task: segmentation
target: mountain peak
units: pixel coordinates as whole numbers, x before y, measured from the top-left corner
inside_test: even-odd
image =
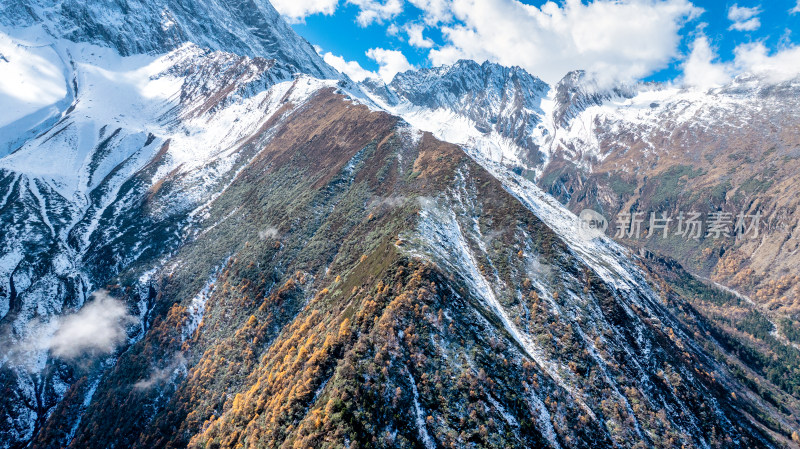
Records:
[[[581,112],[591,106],[600,105],[604,102],[613,98],[633,98],[637,92],[637,85],[617,84],[609,86],[602,85],[596,78],[583,70],[574,70],[566,74],[557,84],[555,90],[555,109],[553,115],[555,122],[561,126],[567,127],[569,122]]]
[[[509,68],[486,60],[482,65],[470,60],[460,60],[451,65],[408,71],[397,74],[389,86],[399,92],[413,103],[430,107],[440,107],[466,96],[471,98],[484,96],[501,101],[511,101],[512,97],[519,96],[521,101],[532,109],[539,108],[533,97],[539,98],[549,90],[549,86],[541,80],[518,67]]]
[[[210,49],[254,57],[273,59],[290,66],[295,70],[320,78],[341,78],[340,74],[324,62],[308,42],[296,34],[269,2],[264,0],[231,1],[227,0],[112,0],[108,1],[92,0],[10,0],[0,5],[0,24],[15,27],[41,26],[54,37],[115,48],[123,56],[138,54],[159,54],[168,52],[188,42]]]

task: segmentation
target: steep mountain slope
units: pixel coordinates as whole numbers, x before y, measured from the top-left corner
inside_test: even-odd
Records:
[[[641,247],[671,257],[696,274],[722,284],[738,292],[739,300],[725,304],[701,301],[694,305],[713,321],[731,330],[744,344],[753,366],[793,395],[800,393],[797,377],[800,358],[795,351],[800,347],[800,297],[797,223],[798,215],[797,151],[800,147],[800,116],[797,112],[800,79],[778,83],[742,76],[728,86],[706,92],[659,89],[641,92],[638,96],[615,107],[602,106],[589,109],[576,119],[548,168],[538,182],[576,211],[589,207],[598,210],[614,221],[622,212],[639,211],[643,219],[641,237],[626,235],[623,241],[633,248]],[[599,156],[581,164],[591,170],[579,169],[572,148],[594,145]],[[650,213],[673,217],[666,239],[661,230],[650,229]],[[685,221],[695,213],[702,218],[702,230],[692,238],[686,235],[689,228],[678,220],[682,211]],[[719,218],[719,237],[712,229],[714,213]]]
[[[270,5],[226,5],[225,14],[249,14],[252,19],[275,21],[254,34],[228,35],[213,27],[225,24],[239,31],[241,20],[209,20],[211,29],[190,36],[211,49],[188,43],[188,37],[166,41],[158,34],[163,12],[153,3],[138,5],[136,17],[120,6],[101,2],[66,2],[45,6],[28,2],[3,2],[0,48],[3,82],[20,82],[17,91],[7,90],[0,132],[0,214],[4,223],[0,235],[0,334],[3,340],[3,445],[32,438],[71,383],[63,371],[68,364],[55,361],[62,318],[81,308],[90,294],[121,270],[158,260],[184,240],[184,226],[196,219],[197,209],[217,196],[251,155],[242,149],[259,130],[268,128],[321,85],[335,85],[338,74],[320,60],[309,44],[292,32]],[[298,71],[334,77],[329,81],[294,76]],[[160,204],[148,201],[157,192],[165,193]],[[203,26],[189,11],[185,21]],[[194,2],[180,2],[175,8],[193,8]],[[274,59],[246,56],[258,51]],[[123,19],[136,28],[116,27]],[[151,54],[119,55],[147,50]]]
[[[798,239],[796,235],[798,188],[795,177],[797,166],[800,79],[778,82],[742,75],[726,87],[704,91],[654,84],[602,87],[581,71],[569,74],[546,95],[538,97],[540,102],[537,130],[527,135],[544,157],[526,157],[524,147],[484,128],[470,115],[471,107],[499,108],[498,100],[488,107],[475,100],[474,106],[452,107],[449,116],[438,105],[426,105],[412,95],[426,88],[393,82],[387,87],[399,101],[386,106],[420,128],[434,132],[443,139],[475,148],[480,154],[526,176],[577,213],[588,207],[602,213],[610,224],[607,234],[617,235],[617,220],[623,213],[640,212],[643,220],[639,239],[623,239],[628,246],[643,247],[681,261],[696,274],[713,279],[752,297],[762,307],[778,311],[775,322],[800,312],[800,294],[797,275]],[[708,226],[712,212],[728,218],[726,238],[708,238],[706,226],[697,240],[676,234],[680,212],[687,217],[696,210]],[[672,217],[669,239],[646,239],[651,213]],[[739,214],[751,220],[759,214],[759,234],[750,231],[751,239],[733,235]],[[420,71],[425,86],[447,81],[454,67]],[[479,92],[463,93],[466,103],[483,95]],[[438,81],[425,78],[431,73],[441,74]],[[399,79],[418,76],[406,72]],[[507,96],[524,96],[521,90]],[[372,86],[365,85],[372,92],[379,91]],[[786,335],[797,332],[787,328]]]
[[[566,241],[555,231],[570,214],[536,196],[515,196],[458,148],[417,132],[390,115],[356,105],[329,90],[321,90],[253,145],[257,153],[191,227],[189,240],[143,282],[137,269],[122,273],[109,287],[112,295],[151,305],[144,338],[128,347],[101,379],[94,370],[71,372],[76,381],[36,435],[35,446],[61,445],[72,439],[72,447],[153,447],[320,446],[436,447],[440,446],[583,447],[593,444],[658,447],[724,445],[731,447],[769,447],[785,439],[797,423],[792,416],[764,402],[700,347],[703,335],[694,336],[668,309],[662,296],[615,244],[572,238]],[[796,400],[780,395],[783,406],[795,411]],[[168,194],[158,191],[150,201],[158,203]]]
[[[663,283],[690,302],[693,316],[686,325],[716,328],[714,345],[705,347],[722,359],[741,357],[734,372],[747,373],[753,385],[768,385],[796,398],[800,392],[800,348],[795,233],[798,190],[793,153],[798,142],[797,79],[779,83],[743,75],[726,87],[705,92],[654,84],[602,88],[580,71],[569,74],[540,102],[544,114],[533,137],[545,160],[497,157],[496,148],[507,146],[506,154],[524,155],[522,148],[495,133],[482,131],[480,126],[455,107],[447,115],[409,100],[394,82],[384,88],[401,101],[385,106],[421,128],[462,146],[520,197],[532,190],[520,176],[533,180],[577,213],[588,207],[604,214],[609,225],[606,234],[616,235],[624,212],[641,212],[640,236],[624,234],[620,241],[632,248],[664,255],[645,259],[648,270],[663,278]],[[650,230],[650,212],[673,217],[668,238],[661,239],[662,230]],[[727,214],[729,236],[709,234],[710,213]],[[697,239],[687,237],[687,218],[697,210],[704,221]],[[758,233],[747,229],[755,216],[761,217]],[[737,215],[746,215],[743,228],[736,235]],[[673,260],[678,260],[701,279],[694,278]],[[441,68],[423,73],[449,73],[449,69]],[[583,228],[562,231],[567,238]],[[480,93],[467,93],[464,98],[480,97]],[[364,88],[376,93],[376,88],[365,83]],[[701,280],[710,275],[716,282]],[[731,293],[715,292],[718,287]],[[683,211],[684,223],[677,221]]]
[[[615,86],[602,88],[595,80],[584,71],[574,71],[569,73],[555,86],[554,93],[555,106],[552,112],[552,121],[554,125],[564,128],[569,127],[570,123],[584,111],[594,106],[601,106],[608,101],[633,98],[638,93],[636,86]]]
[[[463,62],[452,68],[405,75],[369,101],[337,75],[314,55],[265,2],[70,2],[3,2],[2,61],[19,74],[35,65],[35,73],[54,87],[36,110],[19,95],[1,131],[8,152],[0,160],[0,254],[1,447],[590,447],[779,447],[791,445],[800,410],[797,395],[778,378],[768,377],[769,360],[754,360],[738,345],[738,329],[717,325],[685,301],[701,295],[715,305],[740,303],[663,261],[647,265],[608,238],[576,232],[577,218],[528,180],[522,164],[551,160],[555,152],[543,152],[536,140],[549,135],[546,85],[520,70]],[[436,124],[443,137],[467,137],[462,148],[417,130],[415,123]],[[591,110],[590,103],[573,97],[572,115]],[[375,104],[407,115],[408,121],[375,108]]]
[[[797,153],[800,143],[800,116],[797,112],[800,79],[772,85],[757,79],[742,77],[726,88],[705,92],[665,90],[646,91],[616,107],[602,106],[588,109],[574,120],[567,137],[556,144],[554,159],[539,183],[575,210],[590,206],[615,218],[620,211],[643,211],[648,218],[651,211],[677,217],[680,211],[721,212],[730,214],[732,223],[727,227],[732,235],[738,214],[759,215],[763,218],[757,238],[708,239],[705,230],[697,243],[674,235],[665,241],[653,239],[632,242],[683,260],[695,271],[748,294],[758,302],[791,314],[800,311],[800,290],[796,290],[797,243],[796,226],[800,218],[797,214]],[[575,170],[576,157],[589,142],[598,148],[593,159],[576,164],[591,167],[591,171]]]

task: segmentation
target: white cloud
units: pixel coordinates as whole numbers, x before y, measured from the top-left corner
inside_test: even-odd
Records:
[[[94,300],[84,305],[81,309],[74,313],[61,318],[57,329],[51,339],[47,342],[47,346],[55,356],[68,359],[74,358],[86,354],[108,354],[114,351],[126,338],[126,327],[134,321],[133,317],[129,315],[125,304],[121,301],[110,296],[104,291],[99,291],[94,294]]]
[[[757,30],[760,26],[760,20],[757,16],[761,13],[761,9],[758,7],[741,7],[735,4],[728,9],[728,19],[734,23],[729,28],[729,30],[746,31],[752,31]]]
[[[356,82],[360,82],[367,78],[377,77],[378,75],[361,67],[361,65],[356,61],[347,61],[342,57],[328,52],[323,55],[324,61]]]
[[[800,0],[797,0],[797,4],[789,11],[790,13],[791,14],[800,13]]]
[[[448,23],[452,18],[450,0],[409,0],[411,4],[423,11],[423,18],[426,24],[430,25],[434,25],[438,23]]]
[[[461,58],[473,59],[477,61],[490,60],[509,66],[518,65],[554,84],[570,70],[585,69],[596,74],[599,81],[628,81],[642,78],[662,68],[679,55],[678,48],[681,38],[679,32],[686,21],[699,15],[701,11],[686,0],[598,0],[586,5],[579,0],[567,0],[560,5],[550,1],[539,8],[511,0],[450,0],[451,10],[458,23],[444,25],[441,30],[449,43],[441,48],[431,50],[429,57],[433,65],[450,64]]]
[[[397,73],[409,70],[414,69],[414,66],[410,64],[404,55],[400,51],[394,50],[390,50],[379,48],[372,48],[365,53],[369,58],[375,60],[379,65],[378,75],[388,84]]]
[[[392,209],[400,207],[408,203],[409,199],[407,197],[400,195],[384,197],[377,196],[373,197],[368,206],[370,209],[379,208],[387,208]]]
[[[723,64],[714,62],[717,56],[711,47],[705,35],[699,35],[693,42],[691,46],[692,49],[690,55],[683,64],[683,83],[687,85],[705,89],[707,88],[720,86],[729,82],[731,78],[729,66]]]
[[[417,24],[410,24],[405,27],[405,30],[408,36],[408,41],[409,45],[421,48],[429,48],[433,47],[434,43],[431,39],[423,37],[424,26]]]
[[[734,59],[730,62],[715,62],[716,55],[710,47],[706,36],[700,34],[692,44],[692,51],[683,65],[683,84],[688,85],[707,88],[726,84],[733,76],[743,74],[750,74],[760,77],[770,83],[777,83],[793,79],[800,76],[800,46],[786,46],[771,54],[762,42],[741,44],[734,49]]]
[[[338,5],[339,0],[271,0],[272,5],[290,22],[296,23],[302,22],[305,17],[315,14],[321,14],[330,15],[334,13]]]
[[[0,339],[0,347],[4,347],[6,356],[30,370],[35,371],[43,369],[42,358],[35,354],[48,350],[52,355],[64,359],[76,359],[86,355],[92,356],[110,354],[127,339],[127,327],[136,322],[136,318],[129,314],[123,302],[108,295],[107,291],[99,290],[93,294],[91,299],[77,312],[51,317],[48,321],[32,320],[26,328],[26,334],[19,341],[6,334]]]
[[[376,0],[347,0],[348,3],[358,6],[360,11],[356,19],[359,25],[364,27],[373,23],[382,23],[387,20],[392,18],[399,14],[403,11],[403,0],[386,0],[383,2]]]
[[[729,30],[746,31],[752,31],[757,30],[760,26],[760,18],[754,18],[741,22],[736,22],[729,27]]]
[[[141,390],[146,390],[158,384],[166,382],[183,372],[185,373],[186,367],[186,359],[182,353],[178,352],[172,360],[166,367],[153,370],[148,378],[139,380],[133,385],[134,389]]]
[[[275,227],[268,227],[258,232],[259,238],[263,240],[272,239],[276,239],[280,235],[279,230]],[[327,62],[335,68],[337,67],[329,62]],[[343,58],[338,58],[343,61]]]
[[[766,78],[768,81],[776,83],[792,79],[800,75],[800,46],[792,46],[783,48],[771,55],[768,50],[761,42],[738,45],[734,51],[735,55],[734,64],[738,71],[750,73]]]

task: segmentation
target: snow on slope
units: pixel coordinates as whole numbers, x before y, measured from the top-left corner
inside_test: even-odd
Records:
[[[582,71],[571,72],[552,88],[518,68],[510,69],[488,63],[480,66],[470,61],[460,61],[454,65],[401,73],[388,86],[371,79],[359,84],[376,105],[402,117],[417,128],[434,133],[440,139],[475,149],[486,159],[516,169],[528,170],[537,179],[546,171],[549,163],[559,157],[589,172],[615,150],[623,151],[628,146],[616,140],[625,135],[645,154],[657,154],[661,151],[659,138],[667,138],[676,130],[707,129],[710,125],[737,127],[745,125],[742,111],[754,111],[766,107],[777,111],[783,106],[767,98],[781,97],[772,91],[783,88],[787,95],[795,95],[800,85],[800,78],[775,86],[763,79],[743,74],[727,86],[709,90],[701,90],[660,83],[642,83],[601,88]]]
[[[583,263],[598,275],[607,289],[607,293],[625,312],[625,326],[609,327],[607,309],[599,303],[603,299],[579,292],[584,283],[571,275],[567,269],[559,268],[557,285],[564,288],[558,298],[550,293],[560,288],[549,284],[550,275],[534,272],[528,274],[540,297],[551,305],[555,314],[570,322],[583,341],[612,393],[632,420],[634,433],[641,440],[645,431],[636,418],[633,409],[611,367],[615,363],[596,348],[594,340],[587,335],[590,329],[608,329],[608,341],[616,341],[627,355],[628,362],[635,378],[641,380],[640,390],[650,392],[659,390],[649,379],[656,363],[653,354],[664,350],[644,324],[639,313],[643,313],[650,321],[670,329],[694,352],[702,354],[702,350],[665,309],[659,294],[650,285],[647,277],[636,265],[633,255],[606,237],[597,237],[580,231],[577,218],[532,183],[509,170],[501,164],[486,159],[475,149],[465,148],[472,158],[493,174],[513,196],[538,217],[566,243],[567,264]],[[460,184],[435,198],[421,197],[420,219],[416,232],[403,235],[401,249],[412,256],[434,262],[463,283],[494,322],[484,322],[487,328],[499,327],[498,331],[507,334],[560,388],[569,393],[575,403],[592,419],[597,419],[588,396],[573,372],[545,352],[535,337],[537,331],[529,333],[512,318],[515,312],[500,301],[519,286],[506,284],[498,275],[478,223],[481,213],[473,204],[476,200],[475,192],[465,186],[463,172]],[[707,447],[700,424],[673,388],[667,393],[675,403],[667,408],[669,414],[682,417],[674,423],[685,433],[696,436],[700,447]],[[543,399],[531,390],[529,406],[541,412],[540,424],[553,445],[558,446],[548,429],[551,419],[541,405]],[[625,340],[623,328],[629,328],[636,343]],[[711,359],[706,362],[719,367],[719,376],[724,377],[724,369]],[[522,257],[533,260],[537,256],[526,250]],[[474,318],[486,321],[485,317],[479,314]]]
[[[268,2],[186,1],[12,0],[0,2],[0,220],[4,223],[0,235],[0,365],[6,374],[4,387],[16,396],[4,398],[0,448],[31,437],[52,405],[59,402],[67,387],[56,371],[44,369],[53,363],[47,350],[28,343],[42,333],[52,332],[56,316],[80,309],[89,294],[122,269],[138,261],[147,252],[163,255],[188,235],[180,230],[192,223],[188,212],[199,210],[219,195],[254,154],[239,151],[250,143],[270,139],[268,124],[278,124],[322,88],[335,87],[347,79],[323,62],[308,42],[296,35]],[[165,182],[175,185],[160,203],[149,199]],[[130,307],[140,319],[146,316],[147,300]],[[32,408],[28,404],[44,404],[48,407]]]
[[[234,96],[232,103],[210,115],[182,119],[181,112],[207,100],[204,95],[248,84],[264,77],[271,65],[244,57],[228,60],[225,54],[207,52],[189,43],[163,56],[138,55],[123,58],[111,49],[89,44],[58,40],[46,47],[55,61],[64,60],[59,67],[54,66],[52,72],[65,72],[71,79],[62,81],[74,86],[76,98],[69,107],[62,110],[57,124],[0,161],[0,169],[44,180],[63,197],[85,207],[89,202],[88,195],[102,183],[109,183],[107,177],[113,172],[117,186],[148,163],[165,142],[169,141],[168,163],[161,167],[159,178],[178,167],[187,172],[207,163],[251,133],[281,105],[276,100],[292,89],[292,100],[302,100],[318,88],[335,82],[306,81],[296,85],[292,79],[276,79],[273,93],[263,90],[249,98]],[[239,64],[244,74],[233,80],[234,86],[223,84],[206,86],[207,91],[196,92],[196,98],[186,98],[187,78],[180,75],[176,69],[216,64],[218,59],[224,61],[221,71]],[[25,129],[13,128],[8,131],[19,136]],[[8,35],[2,34],[4,41],[19,44]],[[41,34],[38,38],[45,41],[48,35]]]
[[[643,290],[647,296],[654,296],[644,280],[644,276],[632,262],[631,253],[610,239],[581,231],[579,219],[555,199],[544,192],[532,182],[511,170],[516,166],[525,166],[531,162],[520,157],[522,149],[510,139],[494,131],[486,132],[479,129],[474,121],[451,108],[439,107],[433,110],[401,100],[393,104],[367,90],[373,102],[403,118],[414,127],[431,132],[439,139],[460,145],[476,161],[503,183],[504,187],[568,243],[575,255],[594,270],[604,281],[622,291]],[[676,96],[676,91],[665,86],[648,86],[629,98],[618,95],[602,95],[594,102],[586,102],[573,111],[575,117],[566,131],[556,130],[553,115],[564,106],[558,104],[556,89],[546,95],[538,98],[542,119],[533,136],[544,148],[557,142],[583,141],[592,151],[586,152],[598,157],[597,145],[592,142],[594,120],[601,112],[622,114],[620,121],[646,120],[641,116],[650,112],[652,102],[670,100],[679,103],[688,103],[697,109],[698,92],[688,91]],[[696,118],[694,114],[682,113],[686,120]],[[532,167],[537,173],[544,167],[540,165]],[[648,117],[648,122],[657,120]]]
[[[341,78],[340,74],[325,63],[310,44],[295,33],[267,0],[257,0],[242,2],[232,2],[220,0],[27,0],[6,0],[0,4],[0,25],[22,28],[40,24],[52,36],[76,42],[86,42],[113,48],[121,55],[149,54],[154,55],[167,53],[189,42],[203,48],[246,56],[274,59],[294,72],[306,73],[319,78]]]
[[[66,198],[84,201],[86,193],[94,188],[115,167],[136,154],[144,146],[149,133],[166,135],[165,130],[158,125],[158,119],[174,106],[169,99],[179,91],[180,80],[168,77],[157,77],[169,64],[163,58],[145,57],[120,58],[109,49],[83,44],[74,44],[62,41],[49,47],[69,58],[63,70],[69,70],[70,79],[64,81],[73,85],[79,96],[70,106],[70,111],[60,110],[62,116],[56,125],[38,138],[29,141],[12,154],[0,160],[0,168],[47,180]],[[108,138],[114,129],[125,129],[125,136],[117,135],[115,144],[106,146],[108,153],[98,155],[95,151],[99,143]],[[140,162],[131,166],[131,170],[136,170],[151,154],[143,154]]]
[[[0,35],[0,85],[0,104],[4,105],[0,112],[0,129],[40,109],[53,105],[66,96],[67,92],[63,63],[53,49],[47,46],[41,47],[31,43],[15,41],[6,35]]]
[[[54,38],[40,26],[25,28],[0,27],[1,67],[15,73],[0,72],[11,82],[39,83],[48,89],[48,96],[21,90],[2,117],[6,125],[0,128],[0,144],[7,148],[0,158],[0,218],[4,224],[0,239],[0,334],[3,340],[0,366],[17,374],[5,384],[32,404],[40,399],[57,402],[66,389],[59,387],[42,393],[32,387],[30,373],[38,373],[50,363],[47,349],[27,344],[39,334],[52,332],[53,317],[81,308],[87,296],[118,270],[133,263],[146,251],[169,251],[168,244],[154,248],[146,223],[172,220],[176,212],[198,210],[218,196],[254,154],[239,151],[253,139],[269,139],[269,124],[277,125],[321,89],[338,87],[339,79],[324,80],[296,75],[282,62],[204,49],[187,42],[164,54],[122,56],[112,47]],[[23,440],[34,431],[36,420],[42,418],[18,401],[11,405],[16,421],[5,437]],[[168,200],[147,210],[147,216],[137,215],[137,207],[167,179],[178,184]],[[178,230],[163,238],[175,242],[187,237],[179,231],[190,222],[172,224]],[[103,245],[115,245],[111,259],[92,260],[103,256]],[[43,381],[48,387],[60,385],[50,372]],[[27,104],[24,95],[36,95],[40,103]],[[131,213],[139,225],[124,217]],[[145,310],[135,312],[143,318]]]
[[[373,102],[383,109],[400,116],[417,128],[432,132],[444,141],[482,148],[482,153],[493,160],[510,165],[527,166],[529,160],[537,160],[541,157],[539,143],[548,132],[544,121],[548,85],[518,67],[509,68],[487,62],[480,65],[470,60],[462,60],[452,65],[399,73],[388,86],[370,79],[359,85]]]

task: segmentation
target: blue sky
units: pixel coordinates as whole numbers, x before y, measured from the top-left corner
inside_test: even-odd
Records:
[[[504,0],[273,0],[273,4],[289,19],[296,31],[318,47],[329,63],[355,78],[379,73],[387,80],[398,70],[449,63],[463,57],[481,61],[487,59],[507,65],[518,65],[552,83],[569,70],[582,68],[619,80],[648,80],[686,82],[702,85],[720,84],[743,71],[773,71],[776,64],[792,73],[800,72],[800,0],[742,1],[733,2],[676,0],[567,0],[555,2]]]

